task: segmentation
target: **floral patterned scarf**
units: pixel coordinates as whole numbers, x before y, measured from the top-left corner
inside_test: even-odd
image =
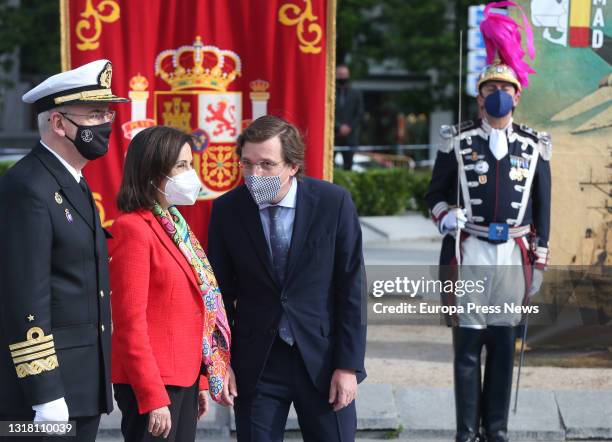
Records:
[[[223,387],[223,382],[230,359],[230,350],[231,334],[220,290],[208,259],[198,240],[176,207],[172,206],[166,211],[156,202],[152,212],[160,224],[189,263],[201,292],[205,311],[202,350],[203,362],[205,364],[211,397],[216,401],[220,399]]]

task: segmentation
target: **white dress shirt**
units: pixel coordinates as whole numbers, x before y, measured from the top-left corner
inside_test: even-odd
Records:
[[[56,152],[48,146],[41,140],[40,143],[56,157],[60,162],[70,173],[73,176],[77,183],[79,183],[82,176],[82,174],[80,170],[78,170],[72,166],[67,162]]]

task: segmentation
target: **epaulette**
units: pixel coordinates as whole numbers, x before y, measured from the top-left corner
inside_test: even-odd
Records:
[[[444,139],[449,139],[453,137],[458,135],[459,133],[467,131],[476,128],[478,125],[472,120],[467,120],[455,125],[442,125],[440,129],[440,136]]]
[[[536,141],[540,138],[538,138],[539,133],[537,131],[530,127],[524,124],[514,124],[514,128],[513,129],[520,134],[524,136],[527,136],[531,138],[535,141]]]
[[[539,147],[540,155],[544,160],[549,161],[552,155],[552,142],[551,135],[546,132],[539,132],[535,130],[524,124],[519,124],[521,125],[516,125],[515,130],[521,134],[530,137],[537,142]]]
[[[448,153],[452,151],[453,147],[453,139],[460,134],[474,129],[478,127],[478,123],[471,120],[467,120],[455,125],[442,125],[440,129],[440,135],[441,139],[437,149],[444,153]]]

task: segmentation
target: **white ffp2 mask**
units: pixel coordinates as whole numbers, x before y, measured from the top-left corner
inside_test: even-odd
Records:
[[[195,170],[190,170],[171,177],[167,177],[169,181],[166,182],[164,194],[167,200],[170,205],[193,205],[196,201],[202,186],[201,182]]]

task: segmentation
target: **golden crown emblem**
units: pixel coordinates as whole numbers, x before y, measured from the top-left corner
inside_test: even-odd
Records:
[[[251,89],[250,98],[253,100],[260,101],[269,100],[270,95],[267,91],[269,87],[269,83],[265,80],[257,79],[249,83]]]
[[[155,59],[155,75],[160,77],[170,86],[172,91],[194,89],[210,89],[218,91],[227,91],[229,84],[241,74],[241,60],[237,54],[228,50],[222,50],[214,46],[203,44],[201,37],[197,36],[193,44],[182,46],[177,49],[170,49],[162,51]]]
[[[145,91],[149,88],[149,84],[146,78],[139,73],[137,75],[132,77],[129,82],[130,89],[133,91]]]
[[[253,92],[265,92],[268,90],[269,86],[269,82],[259,79],[252,81],[248,84]]]

